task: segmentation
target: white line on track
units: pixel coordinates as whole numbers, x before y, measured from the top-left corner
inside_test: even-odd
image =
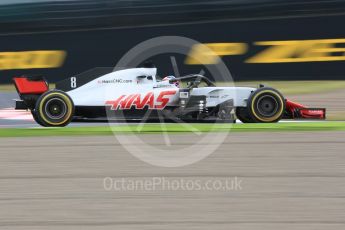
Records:
[[[27,120],[32,121],[33,119],[32,115],[31,115],[30,111],[18,110],[13,109],[15,108],[6,108],[4,109],[0,109],[0,119],[11,120]]]

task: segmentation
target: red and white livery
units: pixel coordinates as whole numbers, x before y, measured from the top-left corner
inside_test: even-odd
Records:
[[[235,116],[243,122],[258,123],[277,122],[282,119],[325,119],[325,108],[307,108],[300,104],[289,101],[278,91],[272,88],[261,86],[257,88],[245,87],[218,87],[203,75],[193,74],[177,78],[171,76],[158,80],[156,68],[135,68],[111,72],[99,75],[93,71],[69,78],[57,84],[57,89],[49,90],[48,84],[42,77],[17,77],[13,79],[20,98],[16,103],[16,110],[30,110],[36,122],[43,126],[65,126],[72,121],[113,120],[140,120],[144,119],[148,121],[160,120],[185,121],[197,121],[202,122],[218,120],[231,122],[235,120]]]

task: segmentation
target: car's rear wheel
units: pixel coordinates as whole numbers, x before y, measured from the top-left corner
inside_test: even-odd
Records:
[[[33,114],[34,118],[37,122],[39,124],[43,126],[54,127],[62,127],[68,125],[71,121],[73,117],[74,113],[74,105],[72,99],[65,93],[61,91],[55,90],[53,91],[49,91],[44,94],[40,97],[36,103],[36,106]]]
[[[37,112],[34,110],[32,110],[31,113],[35,122],[40,125],[44,127],[48,126],[40,120],[37,115]]]
[[[272,88],[265,87],[259,89],[252,93],[252,95],[248,98],[247,107],[249,113],[251,118],[256,122],[261,123],[271,123],[278,122],[283,116],[285,109],[285,100],[280,92]]]

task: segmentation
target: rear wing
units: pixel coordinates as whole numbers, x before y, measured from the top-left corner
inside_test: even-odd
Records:
[[[20,98],[20,100],[16,100],[15,103],[15,109],[20,110],[25,110],[30,109],[32,110],[35,106],[36,102],[40,95],[41,95],[49,90],[49,86],[46,80],[42,77],[32,77],[23,76],[19,77],[15,77],[13,78],[14,84]]]
[[[42,94],[49,90],[49,86],[46,80],[42,77],[31,77],[24,76],[20,77],[15,77],[13,78],[14,84],[19,95],[36,94]]]

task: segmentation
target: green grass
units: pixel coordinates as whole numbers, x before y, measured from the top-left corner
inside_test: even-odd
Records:
[[[76,127],[54,128],[0,128],[0,137],[20,137],[43,136],[79,136],[102,135],[112,135],[113,133],[120,134],[155,134],[160,135],[163,131],[174,134],[185,133],[185,134],[192,133],[217,132],[228,132],[231,128],[231,132],[274,132],[297,131],[345,131],[345,122],[310,122],[306,123],[289,123],[267,124],[213,124],[167,124],[163,125],[157,124],[146,124],[142,126],[134,125],[119,125],[99,127]]]
[[[9,85],[11,84],[1,84],[0,87],[0,91],[4,91],[8,92],[15,91],[15,88],[13,84]]]

